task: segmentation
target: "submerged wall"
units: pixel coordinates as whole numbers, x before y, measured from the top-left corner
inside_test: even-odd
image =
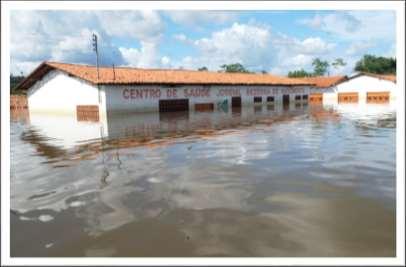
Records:
[[[215,110],[226,107],[231,107],[231,101],[232,97],[241,97],[241,102],[243,106],[254,104],[254,97],[262,97],[262,103],[267,103],[267,97],[271,96],[275,104],[282,103],[283,95],[288,94],[291,102],[297,102],[294,97],[299,96],[307,95],[314,90],[307,86],[269,86],[197,85],[103,85],[97,86],[67,74],[58,70],[52,70],[30,88],[27,93],[30,112],[40,113],[75,114],[77,105],[94,105],[99,107],[100,118],[105,117],[107,111],[144,112],[159,111],[159,100],[184,99],[189,99],[189,110],[194,111],[196,104],[213,104]]]
[[[254,104],[254,97],[262,97],[262,103],[267,103],[267,96],[273,96],[275,104],[282,103],[283,95],[289,93],[290,102],[294,102],[297,95],[308,95],[311,91],[310,87],[304,86],[248,86],[194,85],[179,85],[175,86],[153,85],[106,85],[102,87],[106,94],[106,107],[108,111],[137,111],[141,112],[152,111],[159,111],[159,101],[171,99],[189,99],[189,110],[195,110],[195,104],[210,103],[214,103],[214,111],[226,103],[229,108],[231,104],[232,97],[241,97],[241,101],[243,106]]]

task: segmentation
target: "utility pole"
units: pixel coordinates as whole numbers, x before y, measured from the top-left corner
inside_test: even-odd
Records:
[[[114,64],[112,65],[113,69],[113,80],[115,80],[115,68]]]
[[[101,102],[101,97],[99,81],[99,63],[98,50],[97,35],[93,33],[92,36],[92,42],[93,50],[96,54],[96,62],[97,76],[97,80],[98,96],[98,100],[100,104]]]
[[[97,75],[97,81],[99,81],[99,63],[98,50],[97,35],[93,33],[92,35],[92,39],[93,51],[95,51],[96,55],[96,59]]]

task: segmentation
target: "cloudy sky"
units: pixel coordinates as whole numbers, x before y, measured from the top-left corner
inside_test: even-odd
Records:
[[[91,34],[98,34],[101,65],[129,66],[151,68],[174,68],[195,69],[205,66],[212,70],[218,70],[220,65],[239,62],[252,71],[264,70],[271,73],[285,75],[288,71],[303,68],[310,71],[312,59],[316,57],[331,61],[341,56],[348,64],[344,68],[336,69],[331,68],[330,73],[351,73],[356,61],[366,53],[384,56],[395,56],[396,50],[395,12],[390,11],[212,11],[144,11],[11,11],[10,36],[11,70],[13,74],[28,73],[43,61],[48,60],[75,63],[95,64],[95,56],[91,46]]]

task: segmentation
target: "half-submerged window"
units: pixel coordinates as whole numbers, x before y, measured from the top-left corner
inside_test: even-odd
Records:
[[[267,102],[274,102],[274,96],[268,96],[267,98]]]
[[[262,101],[262,97],[254,97],[254,103],[261,103]]]

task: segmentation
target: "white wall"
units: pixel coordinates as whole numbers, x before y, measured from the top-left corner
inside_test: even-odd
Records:
[[[32,112],[30,115],[30,126],[37,131],[40,136],[47,137],[45,139],[48,144],[56,146],[63,149],[69,149],[81,142],[88,140],[100,138],[108,136],[107,122],[106,120],[99,122],[78,122],[76,116],[77,115],[59,114],[53,114],[41,112]]]
[[[148,85],[106,85],[102,87],[106,94],[106,108],[110,111],[136,111],[140,112],[155,111],[159,111],[159,100],[164,99],[172,99],[189,98],[189,110],[193,111],[195,103],[214,103],[216,109],[218,104],[227,99],[229,107],[231,104],[231,98],[234,96],[241,96],[242,100],[242,105],[252,105],[254,96],[263,96],[262,103],[266,103],[266,96],[275,96],[275,103],[282,103],[282,94],[290,94],[290,102],[294,102],[296,94],[300,95],[309,94],[311,88],[304,86],[291,87],[283,86],[219,86],[215,85],[211,86],[197,85],[181,85],[173,87],[168,86]],[[131,97],[131,91],[133,94]]]
[[[365,75],[348,80],[326,90],[323,95],[323,104],[330,105],[336,105],[338,102],[338,93],[351,92],[358,92],[359,99],[359,103],[366,103],[367,92],[390,92],[390,103],[392,103],[396,100],[396,96],[398,88],[396,83],[389,81]]]
[[[216,110],[219,103],[227,99],[229,107],[231,103],[232,96],[241,96],[243,106],[254,104],[253,100],[255,96],[262,96],[262,104],[266,103],[266,96],[274,96],[276,104],[281,103],[283,94],[290,94],[290,103],[294,104],[296,95],[309,95],[311,88],[306,86],[234,86],[182,85],[176,86],[154,85],[104,85],[100,86],[100,91],[96,86],[77,78],[70,76],[63,72],[54,69],[44,76],[41,80],[36,82],[28,91],[28,101],[30,113],[76,114],[76,105],[98,105],[101,120],[105,119],[107,111],[123,111],[142,112],[159,111],[159,99],[170,99],[189,98],[189,110],[193,111],[196,103],[214,103]]]
[[[30,112],[39,113],[66,114],[76,114],[76,105],[99,105],[99,115],[103,118],[105,111],[105,96],[102,90],[100,92],[101,103],[99,103],[99,93],[97,87],[80,79],[70,76],[63,72],[57,70],[53,70],[48,73],[40,80],[35,83],[27,92],[28,100],[28,104]]]

